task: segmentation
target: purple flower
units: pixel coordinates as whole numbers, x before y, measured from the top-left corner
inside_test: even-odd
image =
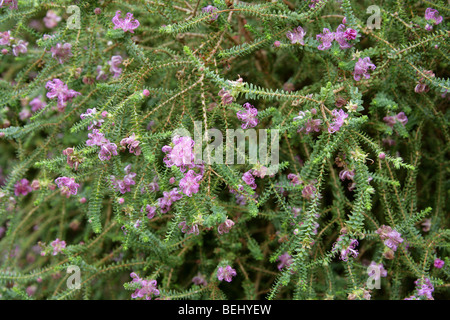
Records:
[[[329,28],[324,28],[323,31],[323,33],[316,35],[316,39],[322,42],[318,47],[319,50],[325,50],[330,48],[333,40],[335,39],[335,34],[328,29]]]
[[[135,133],[132,133],[132,135],[128,137],[121,140],[120,145],[128,147],[130,153],[132,153],[136,155],[137,156],[141,154],[141,149],[139,146],[140,142],[135,138]]]
[[[177,188],[173,188],[170,192],[166,191],[163,192],[163,198],[158,198],[158,204],[162,213],[166,213],[167,212],[171,209],[171,205],[176,201],[181,199],[182,197]]]
[[[316,198],[316,197],[320,198],[322,197],[318,194],[316,194],[317,189],[316,188],[313,184],[314,183],[311,183],[307,185],[302,189],[302,197],[303,197],[308,200]]]
[[[34,112],[35,112],[44,108],[46,105],[45,101],[42,100],[42,96],[39,96],[30,101],[29,105],[31,106],[31,111]]]
[[[289,267],[292,263],[293,261],[292,257],[287,253],[289,252],[285,252],[285,253],[281,255],[276,259],[281,262],[277,265],[278,270],[280,271],[285,267]]]
[[[183,193],[190,197],[195,193],[198,193],[199,189],[199,181],[202,180],[203,176],[199,174],[196,174],[193,170],[189,170],[185,176],[181,179],[179,185]]]
[[[394,125],[397,121],[404,125],[408,122],[408,119],[404,112],[401,112],[394,116],[387,116],[382,119],[384,120],[389,127],[393,128]]]
[[[355,68],[353,74],[355,82],[356,81],[360,81],[362,75],[364,78],[368,79],[371,77],[368,73],[369,69],[374,70],[375,70],[376,66],[372,63],[369,57],[364,57],[366,58],[359,58],[358,62],[355,64]]]
[[[205,13],[209,13],[211,14],[218,10],[219,9],[211,5],[209,5],[207,6],[202,8],[202,12]],[[216,14],[212,16],[210,20],[213,21],[217,20],[219,15],[217,14]]]
[[[245,172],[242,177],[242,180],[253,189],[256,189],[257,187],[256,182],[255,184],[255,179],[251,172],[253,170],[248,170],[250,171]]]
[[[156,207],[148,205],[146,205],[145,210],[147,214],[147,218],[150,219],[151,219],[155,216],[156,212]],[[140,210],[143,211],[143,210],[144,209]]]
[[[353,46],[346,41],[348,40],[355,39],[356,37],[356,31],[353,29],[348,28],[350,29],[343,30],[347,27],[343,24],[340,24],[337,29],[335,33],[335,39],[339,44],[341,49],[347,49],[352,47]],[[353,30],[351,31],[348,30]]]
[[[71,47],[72,47],[70,43],[65,43],[62,45],[61,43],[57,43],[56,46],[51,48],[52,56],[52,58],[54,58],[59,61],[60,64],[62,64],[73,55],[71,51]]]
[[[122,72],[122,68],[119,68],[119,65],[122,63],[123,59],[120,55],[115,55],[117,56],[112,56],[110,61],[108,61],[108,65],[110,65],[110,71],[113,75],[113,78],[119,78]]]
[[[228,219],[225,219],[227,220],[223,223],[219,224],[218,228],[218,232],[219,234],[228,233],[234,225],[235,224],[232,220]]]
[[[230,92],[231,91],[225,90],[223,87],[219,92],[218,94],[221,98],[224,105],[232,103],[234,99]]]
[[[350,244],[342,249],[340,251],[340,259],[347,262],[349,254],[353,256],[355,259],[359,254],[355,247],[360,243],[355,239],[350,239]],[[344,241],[340,236],[335,243],[333,245],[333,250],[331,251],[336,251],[338,247],[338,245]]]
[[[61,21],[61,17],[58,16],[53,10],[49,10],[43,20],[46,27],[50,29],[51,29],[57,26],[58,22]]]
[[[104,70],[103,71],[103,66],[101,65],[97,65],[96,71],[97,73],[96,80],[107,80],[108,76]]]
[[[18,56],[20,52],[21,53],[27,53],[27,48],[28,42],[27,42],[23,40],[19,40],[17,43],[12,46],[13,50],[12,49],[14,56]]]
[[[93,145],[100,146],[101,146],[106,143],[109,142],[104,136],[104,134],[98,131],[100,130],[97,129],[93,129],[92,133],[88,133],[88,135],[89,139],[86,141],[86,145],[91,146],[95,146]]]
[[[425,296],[430,300],[434,300],[432,296],[432,292],[434,291],[434,287],[431,282],[429,278],[424,278],[426,279],[419,279],[414,282],[416,285],[417,291],[417,295],[420,296]]]
[[[32,189],[30,185],[29,186],[29,181],[26,179],[22,179],[14,185],[15,189],[14,191],[16,196],[22,195],[25,196],[29,193],[32,192]]]
[[[310,4],[309,5],[308,4],[309,8],[314,9],[316,5],[316,4],[320,3],[321,0],[310,0]],[[307,0],[304,1],[309,1]]]
[[[56,179],[55,180],[55,184],[56,183],[59,189],[61,189],[61,192],[64,196],[65,194],[68,199],[71,195],[76,195],[78,190],[78,188],[81,186],[77,183],[75,183],[75,179],[74,178],[64,177],[60,177]]]
[[[80,118],[83,120],[88,117],[95,118],[95,117],[97,113],[96,107],[92,109],[88,109],[87,108],[86,113],[80,115]],[[94,119],[89,123],[88,128],[88,130],[92,130],[95,126],[96,127],[100,128],[102,124],[105,121],[102,119]]]
[[[185,172],[186,167],[193,168],[194,159],[194,155],[193,151],[194,141],[189,137],[184,137],[176,136],[172,139],[173,147],[166,145],[161,150],[167,154],[163,160],[168,168],[174,165],[180,168],[181,172]]]
[[[53,255],[56,255],[62,251],[66,246],[66,242],[65,241],[61,241],[58,237],[57,239],[50,243],[53,248]]]
[[[355,171],[353,170],[350,171],[350,170],[343,169],[339,174],[339,176],[340,180],[344,181],[345,179],[352,180],[353,180],[355,173]]]
[[[291,44],[299,43],[302,45],[304,45],[304,39],[303,39],[306,34],[306,33],[301,26],[299,26],[293,30],[286,33],[286,37],[291,41]]]
[[[117,145],[113,143],[112,144],[109,140],[105,140],[107,141],[101,145],[100,148],[99,155],[99,159],[102,161],[107,161],[111,159],[112,155],[118,155],[117,149]]]
[[[133,21],[133,14],[128,12],[126,15],[126,18],[122,19],[120,18],[121,16],[121,11],[119,10],[112,19],[112,21],[114,24],[114,29],[121,29],[125,32],[129,31],[130,33],[134,33],[134,29],[136,29],[140,25],[139,21],[135,19]]]
[[[381,277],[385,277],[387,276],[387,272],[384,268],[383,264],[382,263],[378,264],[375,262],[373,260],[369,266],[373,268],[372,269],[368,274],[371,278],[373,276],[375,280],[381,279],[379,278]],[[375,272],[377,271],[375,269],[379,270],[379,272]],[[380,275],[377,275],[378,274]]]
[[[67,101],[71,101],[75,97],[82,94],[74,90],[70,89],[69,90],[66,84],[59,79],[54,79],[47,82],[46,87],[48,91],[46,95],[49,99],[57,98],[58,102],[57,103],[58,108],[60,111],[64,110]]]
[[[429,8],[427,8],[425,12],[425,19],[431,24],[427,24],[425,28],[427,31],[431,31],[433,28],[432,24],[438,25],[439,24],[443,21],[443,17],[441,16],[439,16],[439,12],[435,9]]]
[[[30,109],[26,108],[23,108],[19,114],[20,121],[21,120],[23,121],[31,117],[32,115]]]
[[[125,174],[123,179],[122,180],[118,180],[115,176],[111,176],[111,182],[113,187],[116,191],[120,191],[123,194],[131,191],[130,187],[131,185],[135,185],[135,181],[133,179],[136,175],[136,173],[131,172],[131,165],[129,165],[124,168]]]
[[[442,260],[438,258],[437,257],[434,261],[434,267],[439,268],[437,269],[441,269],[444,265],[446,263]]]
[[[161,293],[160,292],[157,288],[157,281],[155,280],[145,280],[140,278],[134,273],[133,273],[129,275],[133,278],[132,282],[138,283],[141,287],[135,290],[135,292],[130,297],[134,299],[139,298],[144,298],[147,300],[151,300],[152,296],[157,296]]]
[[[184,222],[179,223],[178,227],[182,229],[180,230],[184,233],[189,234],[194,234],[199,235],[199,229],[197,224],[193,224],[190,228],[187,224],[186,221],[182,221]]]
[[[299,175],[291,173],[287,175],[287,177],[290,181],[291,179],[291,184],[295,185],[299,185],[303,183],[302,182],[300,179]]]
[[[258,110],[255,108],[250,103],[246,103],[242,106],[247,110],[245,111],[241,110],[237,112],[237,116],[239,120],[243,121],[242,126],[241,124],[242,129],[252,128],[256,126],[258,123],[257,114],[258,116]]]
[[[347,28],[345,32],[344,33],[344,37],[348,40],[352,40],[356,39],[357,33],[357,31],[351,28]]]
[[[10,41],[13,39],[10,34],[10,32],[9,30],[1,33],[0,34],[0,45],[10,45]]]
[[[331,133],[333,133],[340,130],[341,126],[343,125],[345,120],[348,116],[342,109],[336,110],[338,109],[334,109],[332,112],[333,116],[334,114],[333,122],[328,128],[328,132]]]
[[[207,282],[205,278],[202,274],[198,273],[197,276],[196,276],[192,278],[192,282],[197,285],[207,286]]]
[[[221,281],[225,279],[225,281],[230,282],[232,281],[232,277],[237,275],[236,270],[231,267],[232,266],[227,265],[225,269],[223,267],[219,267],[217,274],[218,280]]]
[[[297,132],[300,132],[305,131],[306,134],[308,134],[313,131],[318,132],[320,131],[321,120],[319,119],[314,119],[310,118],[306,123],[306,126],[298,129]]]
[[[384,240],[384,244],[388,247],[394,251],[396,251],[399,244],[403,242],[405,240],[401,238],[401,234],[397,231],[389,226],[382,225],[376,232],[376,233],[380,235],[381,240]]]

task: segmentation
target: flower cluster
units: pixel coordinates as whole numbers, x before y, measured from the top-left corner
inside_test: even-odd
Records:
[[[114,29],[121,29],[125,32],[127,32],[134,33],[134,29],[136,29],[140,24],[138,20],[137,19],[133,19],[133,14],[129,12],[127,13],[125,18],[121,18],[121,12],[122,11],[118,10],[115,15],[112,19],[112,21],[114,24]]]
[[[394,229],[393,229],[389,226],[383,225],[378,229],[377,229],[376,233],[379,234],[381,240],[384,240],[384,243],[386,246],[394,251],[396,251],[399,244],[403,242],[404,240],[399,232]]]
[[[257,119],[258,111],[254,106],[247,102],[242,106],[247,110],[243,111],[241,110],[237,112],[237,118],[242,121],[243,121],[242,126],[241,124],[242,129],[246,129],[255,127],[258,123],[258,117]]]
[[[110,178],[111,183],[114,189],[122,194],[124,194],[131,191],[131,190],[130,186],[135,185],[135,181],[133,180],[137,173],[131,172],[131,165],[128,165],[124,168],[125,174],[122,180],[117,179],[114,175],[111,175]]]
[[[219,281],[221,281],[226,280],[224,281],[230,282],[232,281],[232,277],[237,275],[236,270],[234,269],[229,265],[228,264],[225,268],[221,267],[218,268],[217,277]]]
[[[392,128],[393,128],[396,122],[398,122],[402,124],[404,127],[408,121],[408,119],[404,112],[400,112],[396,115],[392,116],[385,116],[383,119],[388,126]]]
[[[150,300],[155,296],[159,296],[160,292],[157,288],[157,281],[155,280],[146,280],[141,278],[134,272],[133,271],[130,275],[132,279],[132,283],[138,287],[135,291],[131,296],[131,298],[135,299],[140,298],[145,298],[146,300]]]
[[[370,70],[375,70],[376,66],[372,63],[369,57],[364,57],[366,58],[359,58],[355,65],[353,76],[355,81],[360,81],[362,76],[366,79],[370,79],[370,74],[367,72]]]
[[[18,40],[12,37],[10,32],[9,30],[4,32],[0,33],[0,45],[11,46],[12,50],[14,56],[18,56],[20,53],[25,54],[23,53],[27,53],[28,49],[27,47],[29,43],[23,40]],[[3,49],[1,53],[6,54],[9,52],[8,49]]]
[[[64,111],[66,105],[68,101],[70,101],[77,96],[82,94],[72,89],[68,89],[68,86],[61,80],[56,78],[47,82],[46,87],[48,91],[46,95],[49,99],[57,99],[57,106],[59,111]]]
[[[65,195],[68,199],[71,195],[77,195],[78,189],[81,186],[77,183],[76,183],[74,178],[64,177],[60,177],[56,179],[55,180],[55,184],[56,183],[59,189],[61,189],[61,194]]]

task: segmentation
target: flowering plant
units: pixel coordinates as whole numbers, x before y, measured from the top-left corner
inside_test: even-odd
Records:
[[[448,175],[450,135],[448,121],[449,79],[448,4],[443,1],[384,1],[376,17],[366,17],[370,1],[342,0],[237,1],[229,0],[148,1],[144,0],[32,1],[0,1],[0,298],[5,299],[266,299],[448,299],[449,259]],[[75,264],[81,271],[80,289],[66,286],[65,269]],[[383,290],[372,289],[369,279],[379,281]],[[261,148],[265,141],[270,141],[270,148]]]

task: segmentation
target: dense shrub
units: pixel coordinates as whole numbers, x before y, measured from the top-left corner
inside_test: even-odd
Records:
[[[444,1],[335,1],[317,0],[239,1],[235,0],[31,1],[0,1],[0,126],[0,295],[4,299],[444,299],[449,298],[448,222],[449,82],[448,4]],[[272,163],[265,162],[260,152],[257,164],[251,161],[252,153],[224,154],[231,143],[226,137],[226,129],[260,132],[258,146],[263,144],[261,133],[268,135]],[[211,156],[224,162],[208,162],[207,145],[215,145]],[[217,134],[213,143],[204,137],[207,132]],[[203,162],[196,161],[198,152],[204,152]],[[247,147],[257,144],[250,138]]]

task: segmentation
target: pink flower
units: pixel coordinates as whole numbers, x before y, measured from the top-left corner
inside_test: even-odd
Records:
[[[211,14],[218,10],[219,9],[211,5],[209,5],[207,6],[202,8],[202,12]],[[210,18],[211,21],[213,21],[217,20],[219,15],[217,13]]]
[[[134,33],[134,29],[136,29],[140,25],[139,21],[135,19],[133,21],[133,15],[132,13],[128,13],[126,14],[126,18],[122,19],[120,18],[121,16],[121,11],[119,10],[112,19],[112,21],[114,24],[114,29],[121,29],[125,32],[129,31],[130,33]]]
[[[109,142],[104,136],[104,134],[98,131],[100,130],[97,129],[93,129],[92,133],[88,133],[88,135],[89,139],[86,141],[86,145],[91,146],[95,146],[93,145],[100,146],[101,146],[106,143]]]
[[[221,98],[224,105],[232,103],[234,99],[230,92],[229,91],[222,88],[219,92],[218,94]]]
[[[59,21],[61,21],[61,17],[58,16],[53,10],[49,10],[43,20],[46,27],[50,29],[56,27]]]
[[[42,96],[39,96],[30,101],[29,105],[31,106],[31,111],[34,112],[35,112],[44,108],[46,105],[45,101],[42,100]]]
[[[30,185],[29,186],[29,181],[26,179],[22,179],[14,185],[15,189],[14,191],[16,196],[22,195],[25,196],[29,193],[32,192],[32,189]]]
[[[121,140],[120,145],[128,147],[130,153],[132,153],[136,155],[137,156],[141,154],[141,149],[139,146],[140,142],[135,138],[135,133],[132,133],[132,135],[128,137]]]
[[[136,175],[136,173],[131,172],[131,165],[127,165],[124,170],[126,174],[124,176],[122,180],[118,180],[114,175],[110,176],[111,182],[112,185],[115,190],[118,191],[123,194],[127,192],[131,192],[130,185],[135,185],[135,181],[133,180]]]
[[[190,197],[195,193],[198,193],[199,189],[199,184],[198,182],[203,178],[202,175],[196,174],[193,170],[189,170],[185,176],[180,181],[179,185],[183,193]]]
[[[284,267],[288,267],[292,264],[293,260],[291,256],[287,253],[289,252],[285,252],[285,253],[279,256],[277,260],[281,261],[280,262],[277,266],[278,270],[281,271]]]
[[[218,232],[219,234],[228,233],[234,225],[235,224],[232,220],[228,219],[226,219],[226,221],[218,226]]]
[[[246,103],[242,106],[247,110],[245,111],[241,110],[237,112],[237,116],[239,120],[243,121],[242,126],[241,124],[242,129],[252,128],[256,126],[258,123],[257,114],[258,116],[258,110],[255,108],[249,103]]]
[[[439,24],[443,21],[443,17],[441,16],[439,16],[439,12],[435,9],[429,8],[427,8],[425,12],[425,19],[431,24],[427,24],[425,28],[427,31],[431,31],[433,28],[432,24],[438,25]]]
[[[335,39],[339,44],[341,49],[347,49],[352,47],[353,46],[346,41],[347,40],[351,40],[351,38],[354,39],[356,38],[356,31],[352,29],[347,29],[344,31],[345,27],[346,28],[344,24],[340,24],[337,29],[335,33]]]
[[[27,53],[27,48],[28,42],[26,42],[23,40],[19,40],[17,43],[12,46],[13,50],[12,49],[13,53],[14,56],[18,56],[20,52],[21,53]]]
[[[59,61],[60,64],[62,64],[69,59],[69,57],[73,56],[72,52],[71,51],[71,44],[69,43],[65,43],[62,45],[61,43],[57,43],[56,46],[51,48],[52,56],[52,58],[54,58]]]
[[[148,280],[142,279],[134,272],[129,275],[133,278],[132,282],[137,283],[139,286],[131,296],[131,298],[135,299],[138,298],[144,298],[147,300],[151,300],[152,296],[157,296],[161,293],[160,292],[157,288],[157,281],[155,280]]]
[[[185,171],[187,167],[191,168],[195,168],[194,161],[194,155],[193,151],[194,141],[189,137],[184,137],[176,136],[172,139],[173,147],[167,145],[163,146],[162,151],[167,154],[163,160],[167,167],[170,167],[174,165],[180,168],[181,172]]]
[[[61,189],[61,193],[67,197],[68,198],[72,195],[76,195],[78,190],[79,187],[80,189],[80,185],[77,183],[75,183],[75,179],[74,178],[64,177],[60,177],[56,179],[55,180],[55,184],[56,183],[59,189]]]
[[[156,213],[156,207],[148,205],[146,205],[145,210],[147,213],[147,217],[148,219],[152,219],[155,215]],[[140,210],[143,211],[143,210],[144,209]]]
[[[112,56],[110,61],[108,61],[108,65],[110,65],[110,71],[113,75],[113,78],[117,78],[121,75],[122,71],[122,68],[119,68],[119,66],[122,62],[123,60],[121,56],[119,55],[115,55],[117,56]]]
[[[218,280],[221,281],[225,279],[225,281],[230,282],[232,281],[232,277],[237,275],[235,274],[237,274],[235,269],[234,269],[229,265],[225,267],[227,268],[219,267],[217,274]]]
[[[167,212],[171,209],[171,205],[176,201],[180,200],[182,197],[177,188],[175,188],[169,192],[164,190],[163,194],[163,198],[158,198],[158,204],[162,213],[166,213]]]
[[[10,34],[10,32],[9,30],[1,33],[0,34],[0,45],[10,45],[10,41],[13,39]]]
[[[356,81],[360,81],[362,75],[363,77],[369,80],[370,76],[368,73],[369,69],[374,70],[375,70],[376,66],[372,63],[371,62],[369,57],[364,57],[366,58],[359,58],[358,62],[355,64],[355,68],[353,73],[355,82]]]
[[[397,231],[389,226],[382,225],[376,232],[376,233],[380,235],[380,240],[384,240],[384,244],[389,248],[396,252],[398,245],[404,241],[405,240],[401,238],[401,234]]]
[[[97,112],[96,108],[92,108],[94,109],[88,109],[87,108],[86,113],[81,114],[80,117],[83,120],[89,117],[93,118],[93,120],[89,123],[88,128],[88,130],[92,130],[95,127],[100,128],[102,124],[105,121],[102,119],[94,119],[96,116]]]
[[[341,126],[343,125],[345,120],[348,116],[348,114],[346,114],[342,109],[336,110],[335,108],[332,112],[333,116],[334,114],[333,123],[329,126],[328,131],[329,133],[333,133],[340,130]]]
[[[319,50],[326,50],[330,48],[333,40],[335,39],[335,34],[328,29],[329,28],[325,28],[324,27],[323,32],[324,33],[316,35],[316,39],[322,42],[318,47]]]
[[[306,34],[306,33],[301,26],[299,26],[293,30],[286,33],[286,37],[291,41],[291,44],[300,43],[298,44],[304,45],[304,39],[303,39]]]
[[[256,189],[257,187],[254,176],[252,174],[252,170],[248,170],[250,171],[245,172],[242,177],[242,180],[253,189]]]
[[[49,99],[57,98],[57,106],[60,111],[64,110],[67,101],[71,101],[75,97],[82,94],[74,90],[70,89],[69,90],[66,84],[59,79],[54,79],[47,82],[46,87],[48,91],[46,95]]]
[[[184,222],[179,223],[178,227],[181,228],[181,232],[188,234],[194,234],[199,235],[199,229],[197,224],[193,224],[190,228],[187,224],[186,221],[182,221]]]
[[[439,268],[437,269],[441,269],[444,265],[446,263],[442,260],[438,258],[437,257],[434,261],[434,267]]]
[[[118,155],[117,149],[117,145],[115,143],[111,143],[108,139],[107,142],[103,143],[100,147],[101,147],[99,153],[99,159],[102,161],[106,161],[110,160],[113,155]]]
[[[62,251],[66,246],[66,242],[61,240],[57,238],[57,239],[50,243],[53,248],[53,255],[56,255]]]
[[[306,123],[306,127],[302,127],[297,130],[297,132],[305,131],[306,134],[308,134],[313,131],[318,132],[320,131],[321,120],[319,119],[314,119],[310,118]]]
[[[429,278],[424,278],[426,279],[419,279],[414,282],[416,285],[417,291],[417,295],[420,296],[426,296],[428,300],[434,300],[432,296],[432,292],[434,291],[434,287]]]

